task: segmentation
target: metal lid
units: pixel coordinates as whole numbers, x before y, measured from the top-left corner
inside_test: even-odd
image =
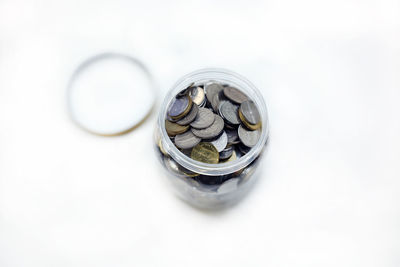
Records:
[[[142,124],[150,114],[155,104],[156,96],[154,82],[147,68],[138,60],[127,55],[112,53],[103,53],[90,58],[77,67],[68,84],[67,97],[69,111],[72,118],[79,126],[92,133],[108,136],[122,134],[131,130]]]

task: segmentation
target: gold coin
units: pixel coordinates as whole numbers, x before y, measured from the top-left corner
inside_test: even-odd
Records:
[[[176,123],[174,123],[168,120],[165,120],[165,127],[168,135],[170,136],[174,136],[178,134],[181,134],[185,132],[189,129],[189,125],[183,126],[180,125]]]
[[[242,122],[248,129],[252,130],[256,130],[260,128],[261,126],[261,120],[259,123],[255,124],[250,124],[244,117],[239,108],[239,117]]]
[[[165,150],[162,144],[162,142],[161,137],[158,141],[158,146],[160,151],[166,156],[168,156],[168,155]]]
[[[183,113],[182,113],[177,116],[171,116],[171,118],[175,121],[180,119],[184,117],[188,114],[192,107],[193,103],[193,102],[190,96],[189,95],[189,94],[184,95],[188,98],[188,104],[186,108]]]
[[[198,161],[211,164],[217,164],[219,160],[219,153],[217,150],[211,143],[202,142],[198,144],[192,149],[191,156],[191,158]]]

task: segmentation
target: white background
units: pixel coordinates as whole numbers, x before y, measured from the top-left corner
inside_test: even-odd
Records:
[[[400,266],[400,1],[339,0],[331,1],[306,0],[236,1],[34,1],[0,0],[0,266],[42,267],[47,266],[221,266]],[[204,213],[192,208],[179,200],[171,193],[153,155],[151,135],[155,121],[154,114],[144,126],[124,136],[110,138],[94,136],[79,129],[69,119],[65,107],[65,86],[72,71],[82,60],[99,52],[111,50],[126,52],[143,60],[152,71],[160,87],[159,100],[177,79],[188,72],[204,67],[225,67],[243,74],[262,90],[269,109],[271,126],[270,150],[262,165],[262,177],[250,195],[235,207],[220,213]]]

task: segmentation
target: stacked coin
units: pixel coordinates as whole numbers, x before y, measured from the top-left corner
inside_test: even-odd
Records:
[[[165,125],[166,131],[175,146],[185,154],[193,159],[201,162],[213,164],[229,162],[237,159],[251,150],[257,143],[261,135],[261,119],[259,111],[255,103],[244,93],[237,88],[228,84],[223,84],[216,82],[212,82],[204,84],[191,84],[185,89],[178,93],[171,103],[166,114]]]

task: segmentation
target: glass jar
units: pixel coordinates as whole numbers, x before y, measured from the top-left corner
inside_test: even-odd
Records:
[[[242,76],[234,72],[223,69],[202,69],[191,73],[183,77],[170,89],[165,98],[160,109],[155,132],[155,148],[165,173],[179,197],[196,207],[206,209],[219,209],[232,205],[242,198],[250,189],[259,175],[254,175],[261,157],[268,143],[269,127],[267,108],[262,96],[258,90],[252,83]],[[256,145],[238,159],[229,162],[217,164],[208,164],[194,160],[187,156],[178,149],[169,138],[165,128],[165,121],[168,107],[177,94],[193,83],[198,84],[203,84],[214,81],[223,84],[228,84],[239,89],[255,102],[260,114],[262,124],[261,131],[261,135]]]

